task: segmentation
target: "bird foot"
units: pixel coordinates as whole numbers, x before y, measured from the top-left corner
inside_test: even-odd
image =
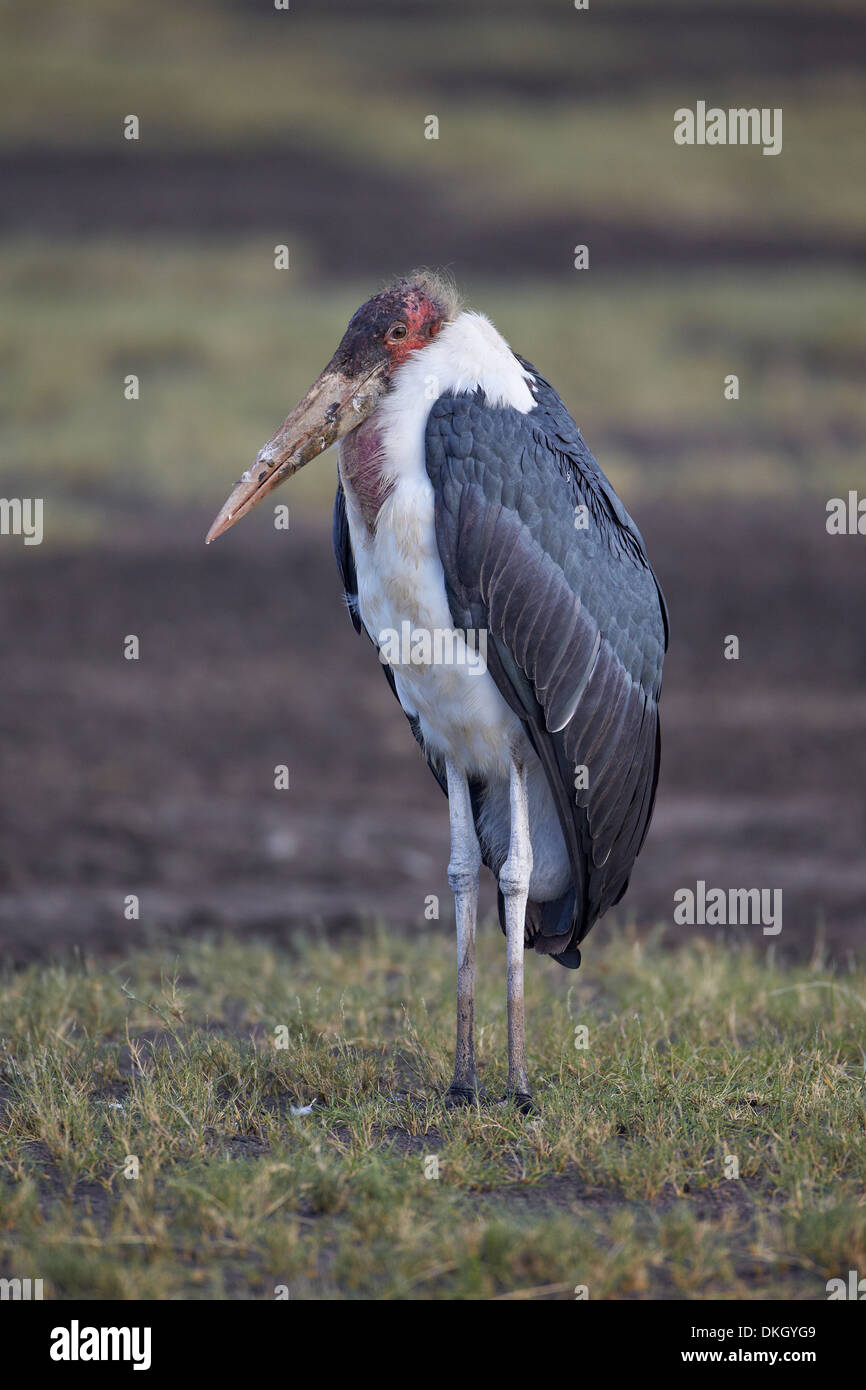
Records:
[[[485,1099],[487,1094],[483,1086],[477,1085],[473,1088],[462,1084],[452,1083],[445,1095],[445,1103],[448,1108],[455,1108],[461,1106],[473,1106],[480,1100]]]
[[[512,1104],[521,1113],[527,1115],[537,1114],[537,1109],[530,1093],[518,1091],[508,1091],[501,1099],[499,1104],[504,1107]]]

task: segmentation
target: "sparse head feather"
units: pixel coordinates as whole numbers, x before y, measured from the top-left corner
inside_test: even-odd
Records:
[[[392,282],[387,288],[392,289],[408,289],[416,286],[440,307],[444,321],[449,322],[457,318],[463,306],[460,295],[453,277],[445,271],[438,271],[425,268],[419,268]]]

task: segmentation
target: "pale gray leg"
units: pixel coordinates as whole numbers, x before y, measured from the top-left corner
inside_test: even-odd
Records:
[[[448,1092],[453,1099],[474,1099],[478,1090],[474,1054],[474,1002],[475,938],[481,853],[475,828],[467,777],[449,760],[445,760],[449,803],[451,846],[448,877],[455,899],[458,958],[457,983],[457,1032],[454,1077]]]
[[[524,1104],[528,1104],[531,1095],[526,1061],[524,991],[524,950],[526,909],[533,859],[530,835],[526,774],[524,766],[512,757],[510,777],[510,839],[508,856],[500,871],[499,884],[505,906],[507,953],[508,1065],[508,1093]]]

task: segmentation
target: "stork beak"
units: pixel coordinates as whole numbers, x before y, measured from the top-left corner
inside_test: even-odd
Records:
[[[274,490],[278,485],[359,425],[372,413],[384,389],[386,362],[379,362],[373,369],[351,379],[329,364],[266,445],[259,451],[254,465],[237,483],[205,537],[208,544],[225,532]]]

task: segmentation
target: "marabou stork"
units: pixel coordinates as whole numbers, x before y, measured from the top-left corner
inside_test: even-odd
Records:
[[[386,677],[449,804],[451,847],[448,876],[455,900],[458,955],[456,1062],[449,1098],[472,1101],[479,1093],[473,1046],[474,951],[479,871],[483,862],[499,880],[499,915],[507,946],[508,1092],[524,1110],[531,1105],[525,1050],[523,955],[528,946],[571,969],[580,965],[579,944],[598,918],[622,898],[650,820],[659,769],[659,699],[667,630],[666,606],[639,533],[550,382],[508,345],[484,315],[462,310],[451,284],[425,272],[399,280],[358,308],[330,362],[233,490],[206,538],[218,537],[303,465],[339,441],[333,541],[351,620],[377,647]],[[448,658],[430,659],[430,644],[386,655],[385,634],[452,634]],[[478,668],[479,639],[486,640],[486,659]]]

